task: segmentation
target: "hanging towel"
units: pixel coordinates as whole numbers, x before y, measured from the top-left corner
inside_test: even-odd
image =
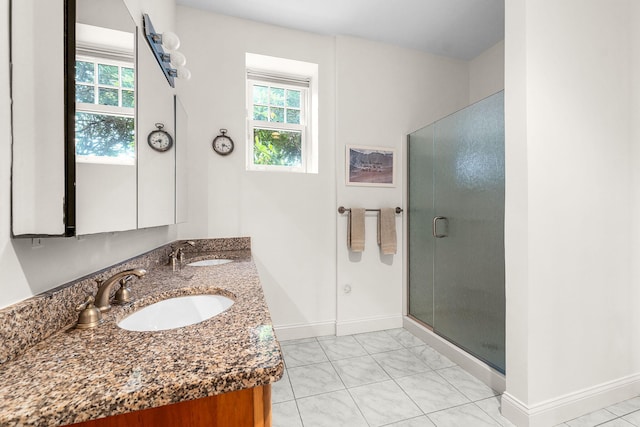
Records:
[[[397,250],[397,241],[395,221],[395,208],[382,208],[378,216],[378,231],[377,235],[378,243],[381,249],[383,255],[387,255],[396,254]]]
[[[351,208],[348,215],[347,236],[347,247],[353,252],[364,252],[365,236],[365,209],[359,208]]]

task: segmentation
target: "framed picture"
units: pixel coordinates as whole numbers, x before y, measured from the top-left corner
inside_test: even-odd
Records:
[[[358,186],[395,187],[395,150],[391,148],[348,145],[346,148],[346,184]]]

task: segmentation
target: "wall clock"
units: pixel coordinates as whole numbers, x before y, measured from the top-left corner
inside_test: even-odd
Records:
[[[212,147],[215,152],[220,155],[228,155],[233,151],[234,147],[234,143],[232,139],[226,135],[227,129],[220,129],[221,134],[215,137],[212,143]]]
[[[168,151],[173,145],[173,139],[171,135],[167,132],[163,130],[164,126],[162,123],[156,123],[155,125],[157,129],[149,133],[147,140],[150,147],[157,151],[162,152]]]

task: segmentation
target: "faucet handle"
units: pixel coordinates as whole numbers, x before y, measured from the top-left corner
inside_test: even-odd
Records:
[[[76,307],[76,311],[80,312],[76,326],[76,328],[81,329],[85,329],[94,328],[102,322],[102,316],[100,310],[93,304],[95,300],[94,295],[88,295],[84,303],[81,304]]]
[[[119,305],[123,305],[129,303],[133,301],[133,297],[130,289],[128,286],[128,282],[135,276],[130,275],[120,279],[120,288],[116,292],[114,296],[113,304]]]

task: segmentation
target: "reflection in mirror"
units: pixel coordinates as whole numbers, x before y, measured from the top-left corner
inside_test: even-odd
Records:
[[[122,0],[77,0],[75,78],[76,113],[75,118],[76,184],[76,235],[135,229],[137,225],[136,196],[136,26]]]

